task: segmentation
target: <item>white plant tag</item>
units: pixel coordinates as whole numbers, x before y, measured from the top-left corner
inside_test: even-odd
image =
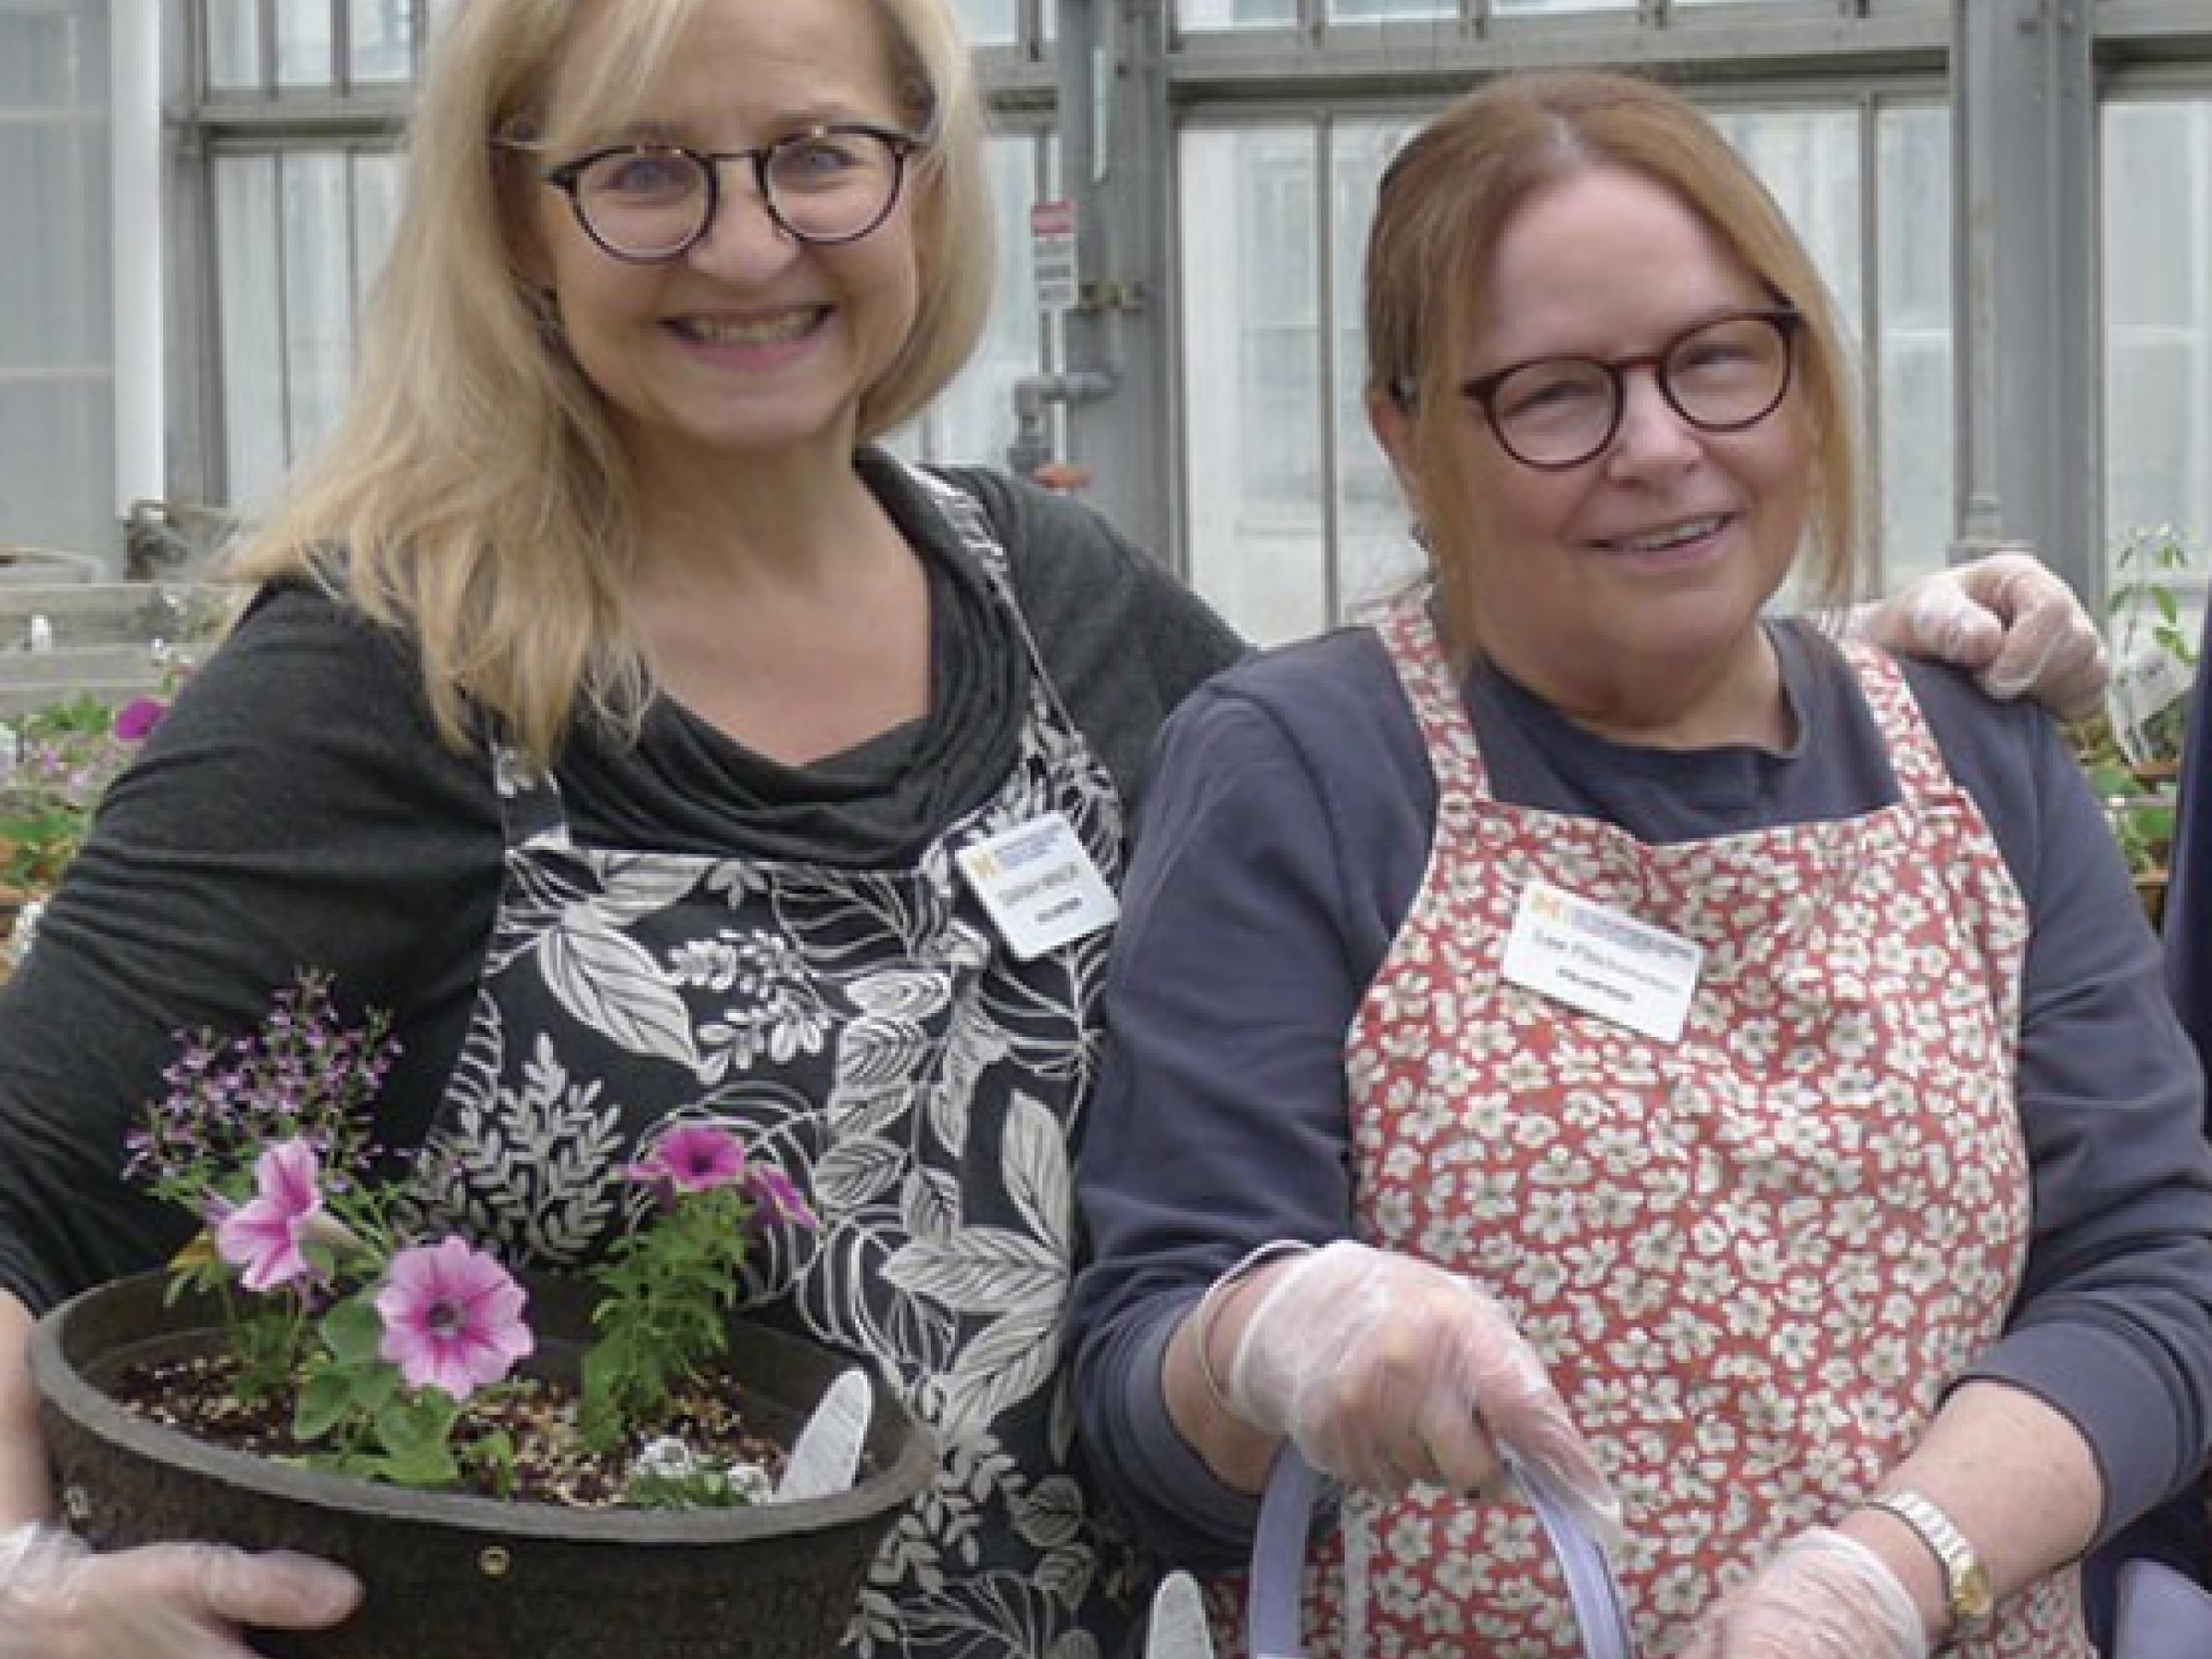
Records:
[[[794,1441],[773,1499],[779,1502],[830,1497],[852,1488],[856,1477],[861,1452],[873,1410],[873,1386],[865,1371],[853,1368],[835,1379]]]
[[[1206,1622],[1202,1596],[1196,1583],[1189,1573],[1179,1570],[1166,1575],[1153,1596],[1144,1649],[1145,1659],[1214,1659],[1214,1650]]]

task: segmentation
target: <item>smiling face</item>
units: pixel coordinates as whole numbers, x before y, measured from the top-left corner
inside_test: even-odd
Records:
[[[921,296],[913,217],[927,185],[915,159],[898,206],[871,234],[841,246],[807,246],[776,228],[763,208],[750,162],[721,163],[721,209],[707,234],[682,255],[662,264],[625,264],[587,236],[560,190],[540,186],[534,206],[536,278],[551,292],[568,350],[606,400],[615,426],[640,465],[784,464],[850,457],[860,400],[899,356],[917,318]],[[568,116],[618,8],[609,6],[575,38],[547,111],[547,130],[564,135],[554,162],[605,145],[645,138],[723,152],[760,147],[822,122],[849,121],[909,129],[884,24],[874,7],[848,0],[711,0],[632,124],[569,140],[577,124]]]
[[[1648,366],[1626,369],[1626,403],[1618,432],[1594,459],[1553,472],[1529,467],[1509,455],[1472,401],[1451,410],[1471,514],[1465,546],[1439,551],[1461,561],[1471,646],[1566,711],[1601,725],[1635,724],[1640,712],[1659,716],[1674,698],[1771,683],[1757,617],[1788,572],[1804,529],[1811,490],[1812,448],[1795,385],[1771,415],[1735,433],[1700,431],[1666,403]],[[1472,380],[1533,359],[1573,355],[1612,361],[1662,352],[1686,330],[1724,314],[1771,309],[1775,300],[1676,195],[1634,171],[1603,167],[1574,172],[1527,198],[1503,229],[1479,289],[1460,380]],[[1422,499],[1420,467],[1403,418],[1379,409],[1378,427],[1413,500]]]

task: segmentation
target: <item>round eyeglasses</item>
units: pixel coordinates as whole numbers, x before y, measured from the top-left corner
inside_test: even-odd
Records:
[[[818,124],[755,148],[717,152],[657,142],[631,142],[601,148],[543,170],[541,180],[567,194],[579,224],[596,244],[614,257],[636,264],[677,259],[707,235],[723,203],[721,164],[750,161],[761,202],[772,223],[796,241],[817,246],[857,241],[880,227],[898,203],[911,156],[927,140],[903,132],[860,122]],[[526,141],[500,140],[505,147],[535,151]]]
[[[1788,389],[1801,313],[1785,308],[1733,314],[1702,323],[1677,335],[1656,353],[1606,360],[1577,356],[1526,360],[1465,382],[1460,393],[1481,408],[1500,443],[1517,462],[1539,470],[1566,470],[1592,461],[1612,443],[1625,417],[1628,370],[1649,367],[1664,398],[1682,419],[1703,432],[1740,431],[1762,420],[1779,406]]]

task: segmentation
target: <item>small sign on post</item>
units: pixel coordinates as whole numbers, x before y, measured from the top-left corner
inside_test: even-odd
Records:
[[[1039,309],[1047,313],[1061,313],[1074,309],[1078,301],[1076,206],[1070,200],[1051,200],[1033,203],[1030,212],[1034,275]]]

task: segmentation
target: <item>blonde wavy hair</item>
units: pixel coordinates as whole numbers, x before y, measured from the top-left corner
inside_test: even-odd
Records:
[[[549,98],[570,45],[586,22],[602,21],[589,76],[562,126],[615,131],[641,110],[709,0],[460,0],[433,46],[407,140],[406,193],[392,247],[366,306],[351,395],[334,429],[224,567],[227,578],[248,584],[302,578],[334,590],[374,621],[404,630],[419,643],[425,688],[441,736],[465,751],[478,710],[490,713],[528,761],[548,767],[579,718],[631,735],[651,695],[642,650],[627,623],[620,594],[639,553],[640,505],[633,470],[596,391],[560,346],[526,270],[535,164],[495,138],[548,137]],[[860,401],[859,438],[872,441],[912,417],[946,386],[971,354],[988,312],[994,265],[982,112],[950,0],[851,0],[856,18],[872,12],[885,31],[906,121],[931,140],[912,164],[921,311],[903,350]]]
[[[1805,604],[1841,608],[1861,584],[1864,510],[1855,376],[1831,300],[1806,248],[1764,185],[1709,120],[1685,99],[1642,77],[1604,71],[1553,71],[1505,76],[1465,96],[1417,133],[1387,165],[1369,240],[1365,276],[1366,395],[1405,413],[1422,500],[1413,505],[1424,521],[1447,611],[1463,629],[1469,619],[1465,554],[1481,541],[1468,445],[1480,440],[1457,391],[1468,346],[1484,314],[1483,274],[1491,268],[1500,241],[1523,206],[1550,186],[1594,169],[1614,168],[1641,175],[1675,196],[1703,222],[1718,243],[1775,298],[1801,313],[1794,386],[1809,428],[1815,477],[1808,526],[1813,552],[1803,587]]]

